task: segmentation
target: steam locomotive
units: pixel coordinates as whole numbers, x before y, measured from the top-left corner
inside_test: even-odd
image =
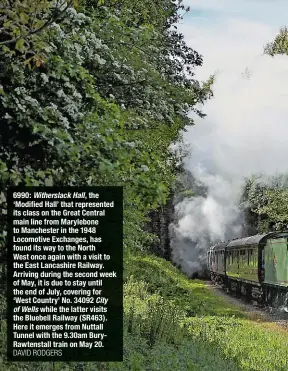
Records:
[[[272,232],[265,234],[252,236],[240,239],[236,239],[223,243],[219,243],[211,247],[207,254],[207,261],[208,271],[212,282],[217,283],[240,296],[245,296],[250,299],[254,299],[265,304],[273,305],[277,299],[278,305],[287,299],[288,295],[288,232]]]

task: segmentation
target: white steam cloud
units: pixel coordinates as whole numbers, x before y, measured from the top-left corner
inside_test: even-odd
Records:
[[[204,111],[208,116],[204,119],[195,118],[195,126],[189,129],[185,136],[192,149],[191,156],[187,159],[186,167],[197,181],[203,183],[207,188],[207,196],[188,198],[175,206],[176,222],[171,226],[172,238],[172,254],[174,262],[181,265],[184,272],[192,274],[200,270],[207,249],[212,243],[242,236],[241,225],[241,212],[238,205],[241,197],[244,178],[260,172],[268,176],[288,172],[288,56],[274,56],[274,58],[264,55],[254,60],[247,69],[237,67],[217,75],[213,88],[214,97],[204,105]]]

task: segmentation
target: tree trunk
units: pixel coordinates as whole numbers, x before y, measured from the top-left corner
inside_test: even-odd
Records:
[[[148,224],[147,228],[149,232],[154,234],[157,236],[158,240],[151,248],[153,252],[157,255],[162,257],[170,261],[171,255],[169,227],[169,226],[172,221],[173,213],[173,208],[172,195],[167,202],[165,206],[160,207],[158,210],[154,211],[149,214],[150,221]]]

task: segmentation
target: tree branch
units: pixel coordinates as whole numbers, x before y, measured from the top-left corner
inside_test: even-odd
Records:
[[[38,29],[29,31],[26,35],[22,35],[18,37],[13,39],[0,42],[0,45],[9,45],[16,42],[21,39],[25,39],[30,36],[40,32],[44,29],[48,27],[54,22],[58,20],[68,9],[72,4],[74,0],[70,0],[67,4],[67,5],[55,18],[53,17],[41,26]]]
[[[116,86],[128,86],[133,85],[142,84],[148,81],[145,78],[144,80],[140,80],[127,83],[113,83],[113,84],[112,88]],[[99,85],[103,85],[108,83],[107,82],[102,84],[100,82]]]

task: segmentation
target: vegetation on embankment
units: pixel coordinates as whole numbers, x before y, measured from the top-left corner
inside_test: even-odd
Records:
[[[233,371],[281,371],[287,370],[288,360],[287,352],[288,340],[288,334],[258,321],[249,320],[246,314],[236,306],[228,303],[223,297],[219,297],[202,282],[198,280],[190,280],[180,272],[170,263],[153,255],[141,254],[128,254],[125,259],[124,314],[124,364],[118,363],[103,364],[95,363],[72,364],[57,363],[53,364],[44,363],[40,366],[30,364],[10,363],[0,364],[0,369],[6,371],[27,370],[32,371],[41,370],[80,370],[85,371],[124,370],[143,371],[147,370],[185,371],[189,370],[198,371],[222,370]],[[4,344],[2,343],[1,351],[2,355]]]
[[[127,280],[125,291],[125,307],[126,329],[130,319],[130,326],[133,334],[133,326],[134,322],[136,338],[146,339],[149,345],[151,333],[164,322],[163,328],[169,329],[168,336],[159,334],[160,339],[154,343],[152,350],[148,350],[138,351],[139,369],[148,370],[217,370],[286,370],[288,363],[287,347],[288,343],[288,334],[284,331],[277,331],[277,328],[260,322],[256,319],[253,321],[248,318],[247,314],[221,297],[217,296],[202,282],[198,280],[190,280],[168,262],[150,255],[134,255],[127,259],[126,277],[134,275]],[[155,305],[152,314],[150,300],[160,303]],[[140,336],[137,330],[142,322],[143,330]],[[177,322],[172,323],[176,315],[172,312],[171,307],[178,316]],[[149,361],[154,362],[153,368],[148,368]],[[172,339],[168,338],[172,334],[176,336]],[[146,351],[147,358],[142,358]]]

